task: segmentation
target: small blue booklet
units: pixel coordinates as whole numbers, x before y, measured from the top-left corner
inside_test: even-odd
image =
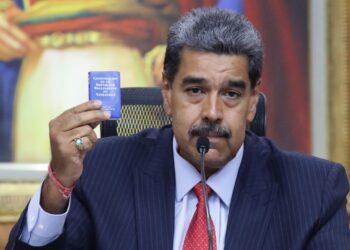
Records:
[[[115,119],[120,118],[121,114],[121,107],[120,84],[120,73],[117,71],[91,71],[88,73],[89,79],[89,100],[102,100],[102,110],[111,111],[111,119]]]

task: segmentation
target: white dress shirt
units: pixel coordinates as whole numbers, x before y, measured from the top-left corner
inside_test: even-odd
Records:
[[[174,137],[173,142],[173,148],[175,171],[176,184],[175,213],[175,225],[173,249],[178,250],[182,249],[186,233],[196,208],[198,200],[192,189],[201,179],[200,174],[193,166],[178,154],[176,141]],[[224,245],[229,209],[232,195],[240,164],[243,156],[243,144],[235,157],[222,168],[208,178],[207,183],[213,190],[213,194],[209,198],[209,207],[211,216],[215,230],[218,250],[224,249]],[[27,219],[20,237],[20,240],[34,246],[43,246],[53,241],[62,234],[64,225],[70,206],[70,199],[66,213],[57,215],[48,213],[43,210],[40,205],[41,187],[40,187],[30,201],[27,212]]]
[[[175,168],[176,187],[175,206],[175,227],[173,247],[174,250],[178,250],[183,249],[184,240],[192,218],[195,212],[198,200],[192,189],[201,179],[200,173],[187,161],[178,154],[176,140],[173,138],[173,148]],[[215,229],[218,250],[224,249],[225,236],[231,199],[243,153],[243,145],[242,145],[235,157],[222,168],[209,177],[206,184],[211,187],[213,191],[208,200],[210,213]]]

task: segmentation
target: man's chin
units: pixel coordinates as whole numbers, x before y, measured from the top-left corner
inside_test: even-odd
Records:
[[[223,166],[228,162],[221,158],[222,156],[218,151],[214,149],[210,149],[206,155],[205,156],[205,166],[209,168],[215,169],[219,169],[223,167]]]

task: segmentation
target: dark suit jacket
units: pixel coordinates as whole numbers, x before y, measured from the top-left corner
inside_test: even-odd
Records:
[[[87,156],[84,164],[85,169],[72,197],[71,209],[67,218],[63,235],[50,245],[44,248],[31,248],[17,240],[25,217],[25,213],[12,231],[7,249],[71,249],[103,249],[107,250],[120,249],[172,249],[174,229],[175,178],[172,145],[173,129],[166,127],[159,130],[151,129],[131,137],[113,137],[101,139]],[[350,236],[345,205],[349,187],[343,167],[334,163],[296,153],[285,152],[278,149],[267,139],[258,137],[247,131],[243,158],[232,197],[225,241],[225,249],[243,250],[250,249],[282,250],[287,249],[324,249],[335,250],[350,249]]]

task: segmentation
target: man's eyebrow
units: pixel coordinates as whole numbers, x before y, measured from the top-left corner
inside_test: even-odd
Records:
[[[207,79],[201,77],[191,76],[186,76],[182,81],[182,85],[187,86],[185,85],[196,84],[204,84],[208,82]],[[239,89],[245,90],[247,86],[247,84],[245,81],[241,80],[228,80],[226,83],[228,87],[235,88],[241,88]]]
[[[245,81],[241,80],[229,80],[227,83],[228,86],[234,88],[239,88],[243,90],[245,90],[247,86],[247,83]]]
[[[182,81],[182,85],[187,86],[185,85],[194,84],[202,84],[208,81],[205,78],[192,76],[186,76]]]

